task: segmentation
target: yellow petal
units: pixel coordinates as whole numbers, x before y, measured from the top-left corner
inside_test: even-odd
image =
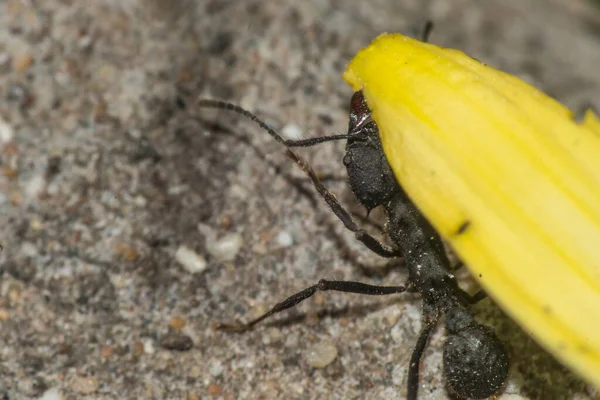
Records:
[[[595,135],[600,135],[600,121],[598,118],[592,110],[587,110],[584,119],[582,126],[592,131]]]
[[[401,186],[446,240],[450,243],[491,297],[531,335],[566,365],[600,387],[600,121],[589,111],[582,125],[575,122],[570,111],[555,100],[517,78],[489,67],[457,50],[445,49],[400,35],[384,34],[356,55],[343,76],[355,91],[362,90],[379,129],[386,156]],[[458,232],[464,222],[469,222],[468,229]]]

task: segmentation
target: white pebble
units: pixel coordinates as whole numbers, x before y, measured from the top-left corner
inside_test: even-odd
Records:
[[[529,398],[521,395],[515,394],[506,394],[506,393],[501,395],[496,399],[499,400],[529,400]]]
[[[86,35],[80,38],[78,42],[78,47],[79,45],[80,49],[85,50],[89,49],[92,44],[92,40],[90,36]]]
[[[198,227],[199,231],[205,236],[205,246],[208,253],[218,261],[229,261],[235,259],[243,243],[243,239],[241,235],[237,233],[229,233],[219,239],[216,239],[216,233],[209,225],[199,224]]]
[[[37,399],[40,400],[62,400],[64,399],[62,395],[59,390],[60,389],[54,388],[53,388],[44,392],[42,396]]]
[[[135,204],[136,205],[140,207],[145,207],[147,204],[147,200],[144,196],[138,195],[133,200]]]
[[[194,274],[199,273],[205,270],[207,266],[206,260],[200,255],[191,249],[187,247],[182,245],[177,250],[175,254],[175,258],[178,263],[188,272]]]
[[[221,362],[219,361],[216,361],[212,362],[209,368],[209,371],[212,376],[215,377],[222,375],[224,368]]]
[[[311,367],[316,368],[323,368],[325,367],[334,361],[338,354],[337,348],[332,343],[326,342],[321,342],[309,348],[306,357],[308,363]]]
[[[154,354],[155,352],[154,343],[153,345],[153,340],[149,338],[147,338],[142,341],[144,349],[144,353],[149,354]]]
[[[38,254],[38,250],[36,246],[30,242],[23,242],[21,245],[21,252],[24,256],[29,257],[34,257]]]
[[[228,234],[216,241],[211,241],[207,240],[206,244],[206,248],[210,255],[214,257],[217,261],[224,261],[233,260],[238,253],[242,245],[243,242],[241,234],[233,233],[232,234]]]
[[[514,400],[509,397],[505,398],[503,397],[510,394],[517,394],[521,392],[522,383],[524,379],[520,372],[514,372],[510,374],[508,379],[505,383],[503,393],[500,397],[501,400]]]
[[[0,143],[5,143],[9,142],[13,139],[14,135],[14,132],[12,127],[5,121],[0,117]]]
[[[408,365],[401,364],[403,365],[397,365],[393,368],[391,376],[392,376],[392,382],[395,386],[400,387],[404,387],[406,384],[408,369]]]
[[[167,191],[169,195],[177,196],[182,194],[189,190],[189,185],[183,184],[180,185],[175,185],[168,188]]]
[[[10,60],[10,57],[7,52],[0,52],[0,67],[2,67],[7,64]]]
[[[37,199],[38,195],[42,192],[45,187],[45,179],[43,174],[39,174],[32,177],[26,185],[25,190],[26,195],[28,199]]]
[[[301,128],[297,125],[293,123],[289,123],[284,126],[281,131],[282,136],[286,139],[292,140],[301,138],[302,136],[302,132]]]
[[[280,232],[279,232],[276,238],[276,241],[279,246],[284,247],[288,247],[292,245],[293,243],[293,237],[286,231],[282,231]]]
[[[229,196],[236,199],[246,199],[249,195],[249,191],[245,188],[242,186],[238,184],[231,184],[229,188]]]

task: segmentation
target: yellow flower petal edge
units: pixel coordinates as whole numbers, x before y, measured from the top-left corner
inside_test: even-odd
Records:
[[[590,110],[581,124],[573,120],[572,113],[558,102],[518,78],[491,68],[457,50],[442,48],[397,34],[382,34],[368,47],[360,51],[347,67],[344,78],[355,91],[362,90],[379,129],[386,156],[401,186],[445,239],[449,242],[490,296],[537,341],[566,365],[600,388],[600,121]]]
[[[584,118],[583,125],[586,128],[594,132],[595,134],[600,135],[600,121],[597,116],[596,116],[592,110],[587,110]]]

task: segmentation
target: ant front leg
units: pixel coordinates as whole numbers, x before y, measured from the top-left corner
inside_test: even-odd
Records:
[[[405,292],[406,288],[403,286],[377,286],[351,281],[332,281],[321,279],[318,283],[307,288],[299,292],[276,304],[273,308],[263,315],[245,324],[218,324],[216,329],[232,332],[243,332],[251,328],[258,323],[273,315],[293,307],[305,300],[311,297],[318,291],[335,291],[367,295],[387,295]]]
[[[343,207],[332,193],[322,184],[314,171],[307,162],[288,149],[287,154],[308,176],[311,180],[314,186],[320,195],[327,203],[333,212],[344,225],[349,230],[355,234],[356,239],[363,243],[369,249],[381,257],[389,258],[400,257],[401,253],[396,249],[385,245],[362,229],[360,229],[353,219],[348,211]]]

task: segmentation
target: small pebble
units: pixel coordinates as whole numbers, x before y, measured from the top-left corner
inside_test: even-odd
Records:
[[[91,48],[93,41],[91,37],[87,35],[80,37],[77,43],[80,49],[86,51],[84,50],[88,50]]]
[[[13,61],[13,69],[18,72],[23,72],[30,68],[33,62],[33,58],[30,54],[26,54],[16,57]]]
[[[101,356],[106,359],[107,358],[109,358],[112,354],[112,348],[108,345],[104,345],[101,349]]]
[[[78,377],[80,376],[72,378],[69,384],[69,389],[74,392],[81,394],[91,394],[96,392],[99,388],[99,383],[96,377],[90,376],[92,377]]]
[[[7,143],[11,141],[14,137],[14,131],[11,125],[0,117],[0,143]]]
[[[314,368],[323,368],[325,367],[334,361],[338,354],[337,348],[333,344],[329,342],[323,342],[314,345],[307,350],[306,359],[309,365]]]
[[[143,349],[144,353],[149,354],[154,354],[155,351],[153,339],[147,338],[143,341]]]
[[[242,235],[235,233],[229,234],[223,237],[211,246],[207,246],[207,251],[217,260],[221,261],[234,260],[241,247],[242,243]]]
[[[36,231],[40,231],[43,229],[43,225],[42,221],[38,218],[33,218],[30,222],[29,226],[32,230]]]
[[[58,388],[51,388],[43,393],[43,395],[37,400],[64,400],[64,398]]]
[[[186,324],[186,320],[183,317],[179,316],[174,316],[169,322],[169,326],[174,329],[179,330],[183,328]]]
[[[400,319],[401,315],[399,311],[396,310],[394,311],[387,312],[384,318],[388,326],[395,326],[399,319]]]
[[[9,86],[7,98],[12,101],[16,103],[21,107],[25,107],[31,104],[33,98],[26,87],[22,85],[18,84],[14,84]]]
[[[128,245],[120,243],[116,243],[115,250],[118,255],[120,255],[123,260],[128,261],[136,261],[139,255],[136,249]]]
[[[207,265],[205,258],[198,254],[194,251],[188,247],[181,245],[177,250],[175,254],[175,258],[178,263],[188,272],[194,274],[200,273],[206,269]]]
[[[5,309],[0,309],[0,322],[5,321],[7,321],[9,318],[10,320],[10,315],[8,311]]]
[[[133,343],[132,348],[132,352],[134,356],[138,356],[138,357],[144,354],[144,345],[141,341],[137,341]]]
[[[530,400],[528,397],[516,394],[503,394],[498,397],[497,396],[497,400]]]
[[[224,215],[219,218],[219,224],[221,229],[228,229],[231,227],[232,223],[232,218],[228,215]]]
[[[9,64],[9,62],[11,59],[7,52],[0,52],[0,72],[2,72],[2,70],[5,66]]]
[[[193,346],[193,341],[189,336],[181,334],[168,334],[163,336],[160,342],[161,347],[168,350],[183,351],[190,350]]]
[[[168,194],[176,196],[184,193],[189,190],[189,185],[188,185],[182,184],[184,185],[179,185],[173,186],[168,188]]]
[[[22,290],[20,286],[16,285],[13,285],[8,291],[8,298],[11,304],[16,304],[19,300],[21,298],[21,294]]]
[[[224,370],[224,368],[221,362],[217,360],[217,361],[212,362],[209,368],[209,371],[212,376],[215,377],[221,376]]]
[[[38,250],[36,246],[33,243],[29,242],[23,242],[21,245],[21,254],[26,257],[34,257],[38,254]]]
[[[144,196],[140,195],[137,195],[133,200],[135,204],[136,205],[140,207],[144,207],[146,206],[148,202],[146,198]]]
[[[18,171],[17,169],[6,166],[2,168],[2,175],[9,179],[13,179],[17,177],[18,173]]]
[[[20,392],[28,397],[38,396],[46,390],[46,385],[44,381],[39,377],[23,377],[18,380],[17,387]]]
[[[220,385],[214,384],[210,384],[207,389],[208,394],[212,396],[218,396],[220,395],[222,391],[222,387]]]
[[[392,371],[391,375],[393,384],[398,387],[404,387],[406,384],[408,370],[408,366],[406,364],[402,364],[400,365],[395,365]]]
[[[276,238],[276,241],[279,246],[284,247],[288,247],[292,245],[293,243],[293,239],[291,235],[286,231],[283,231],[279,232]]]
[[[46,184],[45,178],[43,174],[38,174],[33,176],[25,186],[25,193],[27,198],[35,200],[43,190]]]
[[[192,365],[189,369],[187,375],[188,377],[196,379],[201,377],[203,374],[203,369],[199,367],[201,366],[196,365]]]
[[[265,337],[266,336],[269,337],[271,341],[281,340],[283,337],[282,333],[280,329],[273,327],[269,327],[271,328],[267,328]]]
[[[297,125],[293,123],[288,123],[290,124],[287,124],[282,128],[281,133],[284,138],[289,140],[293,140],[298,139],[302,137],[302,132],[301,128]]]

